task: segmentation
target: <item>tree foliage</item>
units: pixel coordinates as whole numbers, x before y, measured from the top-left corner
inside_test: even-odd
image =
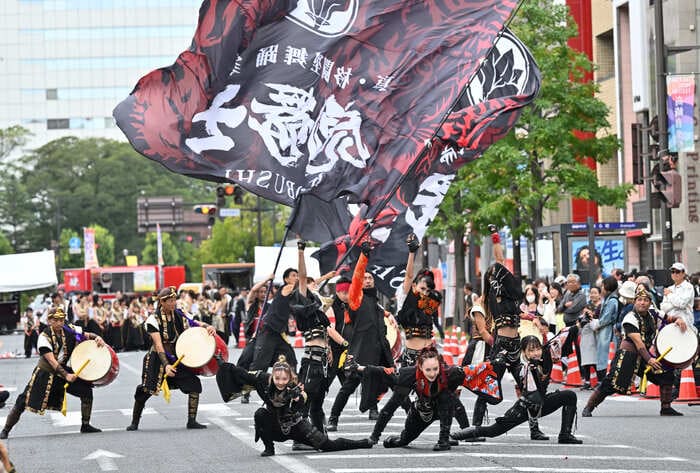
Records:
[[[610,129],[607,106],[594,96],[598,89],[596,82],[583,82],[584,74],[594,67],[586,56],[570,48],[566,41],[576,35],[576,26],[565,5],[554,4],[551,0],[534,0],[523,3],[511,26],[516,35],[528,46],[542,73],[542,85],[539,95],[532,105],[524,110],[515,129],[488,149],[482,157],[461,169],[451,187],[431,230],[433,234],[463,233],[468,222],[477,230],[484,230],[489,223],[511,226],[515,237],[523,235],[533,239],[537,227],[542,226],[544,209],[557,209],[563,200],[571,198],[589,199],[605,206],[623,207],[632,189],[628,184],[612,187],[600,186],[595,172],[582,161],[583,156],[597,163],[606,163],[615,157],[620,143]]]
[[[183,262],[180,256],[179,250],[173,241],[169,233],[162,232],[162,253],[164,265],[169,265],[180,264]],[[146,235],[144,248],[141,254],[140,264],[156,265],[158,264],[157,241],[157,232],[151,232]]]
[[[4,234],[0,233],[0,255],[3,255],[10,254],[14,253],[13,247],[8,239]]]

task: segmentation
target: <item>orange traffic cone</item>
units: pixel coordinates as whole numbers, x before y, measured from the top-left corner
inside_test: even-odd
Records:
[[[445,350],[442,355],[443,359],[447,365],[455,365],[454,359],[452,354]]]
[[[244,325],[246,324],[241,323],[239,331],[239,336],[238,341],[237,348],[244,348],[246,345],[245,329]]]
[[[562,383],[563,381],[563,371],[561,361],[557,361],[559,362],[554,363],[552,367],[550,378],[550,381],[556,383]]]
[[[695,384],[694,373],[691,365],[682,371],[679,391],[679,395],[676,401],[683,402],[688,402],[700,400],[698,396]]]
[[[607,365],[607,372],[610,372],[610,367],[615,355],[616,350],[615,349],[615,342],[611,340],[609,347],[609,353]]]
[[[455,329],[456,328],[453,328],[452,335],[452,355],[456,357],[460,354],[459,336],[458,334],[459,328]]]
[[[294,348],[304,348],[304,340],[301,332],[300,331],[296,331],[296,333],[294,343]]]
[[[597,374],[595,368],[595,366],[592,370],[591,368],[590,380],[590,384],[591,388],[595,388],[597,386],[598,382]]]
[[[583,385],[578,363],[575,352],[568,357],[566,380],[564,384],[565,387],[580,387]]]
[[[647,385],[647,389],[645,394],[643,395],[647,399],[656,399],[660,397],[660,390],[659,386],[650,382]]]

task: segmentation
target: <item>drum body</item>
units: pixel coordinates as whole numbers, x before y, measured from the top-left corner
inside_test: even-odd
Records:
[[[120,369],[119,360],[116,353],[110,346],[106,344],[99,348],[95,340],[86,340],[76,346],[71,356],[71,366],[74,371],[80,368],[86,360],[90,360],[78,377],[97,386],[106,386],[116,379]]]
[[[399,358],[403,350],[402,344],[403,342],[398,329],[391,321],[389,317],[384,317],[384,322],[386,326],[386,337],[389,343],[391,350],[392,355],[395,361]]]
[[[684,333],[676,324],[668,324],[659,331],[655,340],[655,346],[657,353],[656,357],[660,355],[671,346],[671,350],[660,363],[667,369],[682,369],[689,365],[695,358],[698,353],[698,339],[697,335],[692,328],[688,327]]]
[[[205,376],[214,376],[218,370],[218,364],[213,355],[218,354],[226,361],[228,361],[228,349],[222,338],[217,335],[212,337],[208,334],[206,329],[202,327],[191,327],[178,336],[175,349],[178,357],[184,356],[181,363],[186,366],[192,369],[195,374]]]

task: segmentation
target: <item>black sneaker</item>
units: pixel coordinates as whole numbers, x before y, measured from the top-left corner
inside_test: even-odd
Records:
[[[259,455],[262,457],[266,457],[273,456],[275,455],[275,451],[274,448],[267,448]]]
[[[369,410],[369,420],[377,420],[379,417],[379,413],[377,409],[375,408]]]
[[[248,392],[241,397],[241,404],[249,404],[250,402],[250,395]]]
[[[189,419],[187,423],[187,429],[206,429],[207,427],[208,426],[199,423],[194,419]]]
[[[660,412],[660,416],[683,416],[684,414],[678,411],[677,411],[671,407],[667,407],[665,408],[661,408]]]
[[[8,436],[9,432],[7,430],[3,429],[4,430],[0,431],[0,439],[2,439],[3,440],[8,438]]]
[[[82,424],[80,431],[82,433],[94,433],[101,432],[101,429],[94,427],[89,424]]]
[[[330,416],[326,428],[327,432],[336,432],[338,427],[338,418],[336,417]]]
[[[581,413],[581,416],[584,417],[592,417],[592,410],[586,406],[587,407],[584,407]]]

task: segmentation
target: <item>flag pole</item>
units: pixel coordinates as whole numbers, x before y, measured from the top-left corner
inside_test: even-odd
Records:
[[[295,200],[289,217],[285,225],[285,231],[277,257],[273,271],[273,274],[275,274],[279,265],[284,247],[290,231],[298,214],[298,210],[300,202],[301,196],[298,196]],[[269,281],[266,291],[261,310],[260,320],[257,325],[254,337],[256,337],[264,319],[267,314],[266,312],[267,302],[271,293],[273,285],[273,281]]]

